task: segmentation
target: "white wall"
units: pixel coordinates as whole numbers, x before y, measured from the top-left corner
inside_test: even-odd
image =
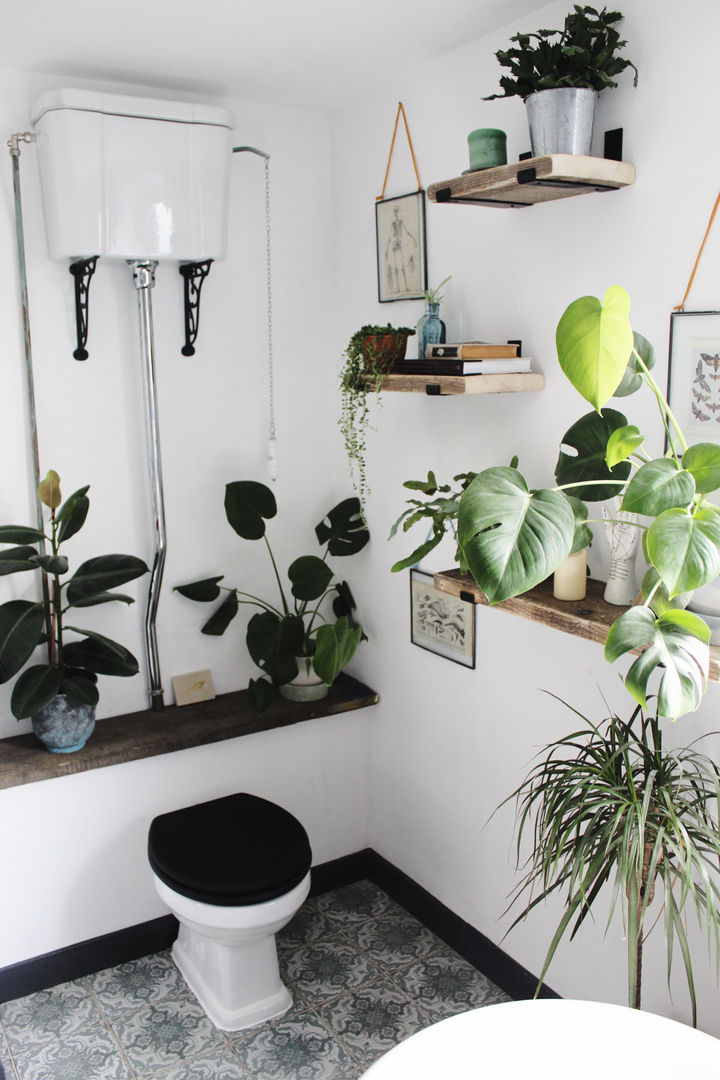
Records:
[[[367,713],[361,712],[86,774],[0,792],[0,856],[5,884],[0,901],[0,966],[153,917],[164,910],[153,891],[145,858],[146,827],[154,814],[204,797],[244,789],[269,796],[298,813],[309,829],[316,864],[358,849],[366,843]],[[241,541],[229,528],[223,511],[224,483],[238,479],[266,480],[267,405],[264,174],[262,160],[248,154],[233,156],[228,259],[214,266],[204,286],[196,356],[183,358],[182,281],[175,267],[160,267],[153,293],[158,391],[168,533],[168,556],[158,626],[162,672],[169,704],[172,675],[210,667],[218,693],[241,688],[254,670],[244,646],[245,613],[220,640],[199,634],[209,609],[173,594],[171,586],[225,570],[229,583],[271,597],[274,586],[264,545]],[[35,149],[24,146],[21,161],[41,467],[59,471],[65,495],[90,482],[91,511],[84,530],[67,545],[72,567],[90,556],[120,550],[151,558],[151,535],[135,292],[128,267],[100,263],[90,288],[89,361],[74,362],[73,282],[66,266],[51,262],[46,254]],[[281,570],[298,555],[318,551],[313,526],[351,488],[341,463],[333,460],[336,369],[329,347],[330,244],[329,123],[322,114],[226,100],[236,117],[235,145],[251,144],[271,153],[276,408],[280,463],[276,494],[280,509],[270,533]],[[34,513],[26,416],[10,162],[0,181],[0,314],[4,331],[0,404],[0,522],[31,523]],[[148,708],[142,633],[146,581],[129,585],[139,601],[134,607],[88,611],[85,624],[124,642],[141,660],[142,673],[134,679],[101,678],[100,717]],[[24,75],[0,71],[0,129],[8,134],[29,128],[32,103],[42,90],[63,84],[141,94],[143,89]],[[9,714],[10,686],[0,688],[0,737],[30,729]],[[28,575],[3,579],[2,600],[35,595]],[[181,97],[153,90],[149,96]]]
[[[657,345],[659,381],[665,380],[669,311],[680,301],[716,193],[720,147],[706,107],[714,98],[714,51],[719,19],[715,5],[689,0],[678,17],[676,5],[625,0],[622,30],[640,72],[639,88],[632,90],[630,72],[600,98],[595,153],[602,154],[602,131],[621,125],[625,130],[625,158],[637,167],[637,184],[622,192],[586,196],[521,210],[428,205],[428,261],[432,286],[451,273],[442,310],[450,340],[520,338],[547,378],[543,394],[440,399],[411,395],[385,395],[376,434],[370,436],[368,520],[375,537],[386,535],[404,505],[403,481],[435,469],[439,477],[508,462],[515,452],[532,485],[551,483],[561,434],[587,409],[558,369],[554,348],[554,328],[567,303],[584,294],[601,295],[610,284],[624,284],[633,299],[632,323]],[[539,971],[562,907],[540,910],[502,941],[510,920],[501,917],[514,882],[511,806],[488,821],[493,809],[518,786],[533,756],[545,742],[573,729],[574,717],[541,689],[558,694],[597,721],[606,713],[601,694],[628,713],[630,702],[597,646],[496,611],[477,611],[477,671],[466,670],[409,644],[407,575],[390,576],[390,564],[411,550],[409,539],[372,548],[362,591],[372,609],[369,671],[381,692],[381,722],[371,728],[370,844],[535,973]],[[372,204],[380,192],[397,100],[405,105],[424,186],[467,169],[466,134],[477,127],[496,126],[507,130],[510,161],[529,147],[524,108],[519,100],[483,102],[497,87],[499,68],[493,56],[515,30],[560,24],[569,5],[552,4],[538,15],[427,65],[334,117],[336,275],[342,286],[337,298],[337,348],[365,321],[413,324],[422,312],[422,302],[377,305]],[[547,981],[563,995],[623,1002],[626,998],[622,928],[615,922],[604,940],[603,914],[575,943],[561,947]],[[665,985],[661,927],[647,946],[646,1007],[685,1019],[689,1014],[681,979],[670,1002]],[[702,1027],[719,1033],[716,988],[701,934],[694,940]],[[669,728],[667,740],[685,742],[716,726],[720,688],[711,684],[701,711]],[[688,308],[718,307],[717,278],[720,238],[716,230]],[[413,191],[416,185],[403,137],[398,137],[388,196]],[[630,398],[617,404],[661,445],[660,427],[650,403]],[[603,536],[597,537],[590,556],[599,577],[608,558]],[[428,570],[452,565],[450,545],[426,561]],[[416,545],[426,537],[420,526],[411,534]]]

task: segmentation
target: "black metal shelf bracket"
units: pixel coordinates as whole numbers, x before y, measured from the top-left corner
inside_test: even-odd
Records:
[[[73,357],[79,361],[86,361],[89,355],[85,347],[87,343],[88,331],[89,292],[90,280],[95,272],[98,256],[76,261],[69,265],[69,270],[74,278],[77,347],[73,352]]]
[[[199,325],[200,295],[203,283],[209,272],[213,259],[201,262],[180,264],[179,271],[184,280],[185,343],[181,350],[183,356],[191,356],[195,354],[194,345],[197,337]]]
[[[515,208],[522,208],[532,204],[510,201],[503,199],[463,197],[456,197],[451,195],[451,189],[448,187],[439,189],[435,193],[435,198],[438,203],[446,203],[472,205],[484,205],[496,207]]]

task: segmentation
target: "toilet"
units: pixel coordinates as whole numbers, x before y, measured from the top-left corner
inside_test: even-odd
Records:
[[[281,1016],[293,1002],[280,977],[274,935],[290,921],[309,894],[312,851],[305,828],[292,814],[272,802],[247,793],[239,793],[161,814],[151,822],[148,838],[148,856],[157,892],[180,922],[179,934],[172,948],[172,956],[183,977],[215,1026],[232,1032]]]

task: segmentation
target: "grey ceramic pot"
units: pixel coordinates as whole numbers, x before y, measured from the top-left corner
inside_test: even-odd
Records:
[[[82,749],[94,729],[95,723],[95,706],[75,703],[62,694],[58,694],[51,702],[31,717],[33,732],[48,750],[55,753],[71,753]]]

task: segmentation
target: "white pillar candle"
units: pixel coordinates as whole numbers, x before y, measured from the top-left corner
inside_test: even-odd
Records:
[[[553,591],[555,598],[565,601],[574,601],[583,599],[586,595],[587,565],[586,548],[576,553],[569,555],[554,573],[553,586]]]

